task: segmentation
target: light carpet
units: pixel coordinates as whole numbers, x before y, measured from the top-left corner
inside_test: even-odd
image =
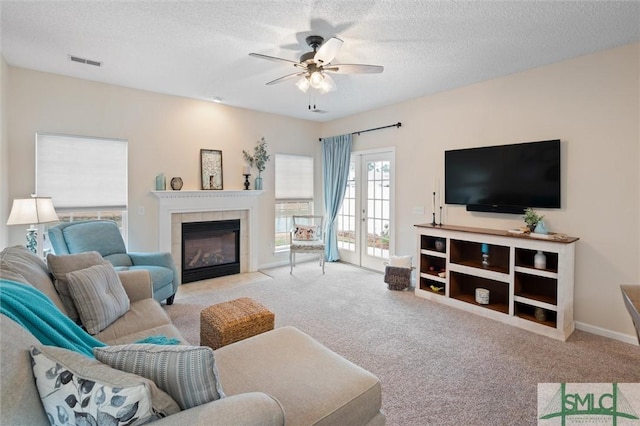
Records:
[[[291,325],[304,331],[329,348],[378,376],[381,381],[383,396],[382,407],[389,425],[530,425],[537,424],[537,383],[580,382],[640,382],[640,347],[576,330],[565,343],[416,297],[411,291],[388,291],[381,274],[341,263],[327,263],[325,276],[315,262],[299,263],[290,276],[288,266],[182,285],[173,305],[165,307],[173,321],[190,343],[199,344],[199,312],[206,306],[240,297],[251,297],[266,306],[276,314],[276,327]]]

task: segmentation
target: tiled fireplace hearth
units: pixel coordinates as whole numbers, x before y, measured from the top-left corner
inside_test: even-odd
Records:
[[[228,190],[224,191],[203,190],[199,191],[152,191],[158,199],[158,247],[159,251],[171,252],[178,270],[182,270],[182,223],[189,223],[215,221],[225,221],[235,219],[240,221],[240,251],[239,255],[240,265],[240,272],[257,271],[257,242],[255,238],[255,232],[250,232],[252,226],[256,221],[258,197],[263,191],[241,191]]]

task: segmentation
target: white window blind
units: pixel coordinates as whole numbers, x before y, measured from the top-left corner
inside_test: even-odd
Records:
[[[275,154],[275,198],[278,200],[312,200],[314,195],[313,180],[314,171],[313,162],[313,157],[305,156],[282,154]]]
[[[36,193],[40,196],[47,196],[51,197],[55,207],[62,209],[104,209],[125,210],[127,203],[127,141],[123,140],[36,133]]]

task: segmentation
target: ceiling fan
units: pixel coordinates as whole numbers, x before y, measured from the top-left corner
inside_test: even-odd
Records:
[[[302,91],[306,93],[310,87],[325,93],[336,90],[336,85],[330,73],[339,74],[380,73],[384,70],[383,66],[358,64],[331,64],[344,42],[336,37],[329,38],[326,42],[322,36],[312,35],[305,38],[306,44],[314,50],[301,55],[299,62],[287,59],[255,53],[248,54],[254,57],[273,61],[290,63],[300,71],[279,78],[266,83],[268,85],[273,85],[290,79],[299,78],[295,85]]]

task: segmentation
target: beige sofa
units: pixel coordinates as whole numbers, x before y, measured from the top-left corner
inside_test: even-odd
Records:
[[[294,327],[282,327],[246,340],[223,347],[214,352],[217,367],[225,398],[182,411],[155,422],[156,424],[249,425],[383,425],[386,419],[381,411],[381,389],[379,381],[375,376],[334,353]],[[33,335],[6,316],[0,314],[0,425],[44,425],[48,423],[35,385],[28,348],[40,344]],[[160,304],[152,298],[151,283],[148,274],[143,271],[126,271],[119,274],[131,303],[131,310],[95,337],[110,345],[131,343],[152,335],[174,337],[186,343]],[[44,262],[23,247],[8,247],[0,253],[0,278],[32,285],[42,291],[64,312],[64,308],[56,292]]]

